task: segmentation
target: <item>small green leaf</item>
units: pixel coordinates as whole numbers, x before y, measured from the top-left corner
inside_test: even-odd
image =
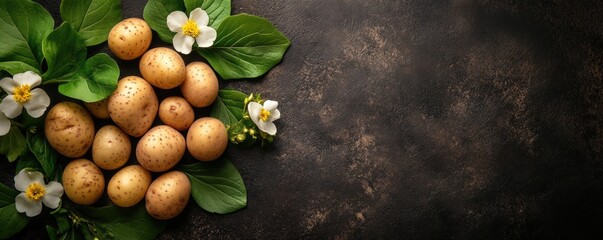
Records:
[[[72,28],[68,22],[64,22],[62,25],[49,34],[42,44],[42,49],[48,65],[48,70],[42,75],[43,81],[55,79],[67,79],[79,70],[86,58],[87,50],[83,40],[81,38]]]
[[[25,138],[18,127],[12,126],[9,132],[5,135],[0,137],[0,154],[5,154],[10,163],[14,161],[24,153],[27,148]]]
[[[22,62],[16,61],[7,61],[5,62],[0,62],[0,70],[3,70],[9,73],[14,76],[14,75],[19,73],[23,73],[27,71],[32,71],[38,74],[39,74],[39,70],[34,67]]]
[[[172,39],[176,33],[170,31],[167,25],[167,17],[171,12],[176,11],[185,11],[185,6],[182,0],[175,1],[173,0],[149,0],[145,6],[143,13],[143,16],[145,20],[152,29],[157,32],[161,40],[165,42],[172,43]]]
[[[0,207],[3,207],[11,204],[15,202],[15,198],[18,194],[18,192],[14,189],[7,186],[1,183],[0,184]]]
[[[54,21],[49,12],[37,3],[29,1],[0,0],[0,38],[0,62],[13,61],[21,62],[40,70],[43,59],[43,55],[41,47],[43,41],[46,37],[54,28]]]
[[[57,154],[47,141],[43,134],[33,134],[29,132],[27,134],[27,145],[29,149],[33,154],[42,167],[45,176],[49,178],[53,179],[53,175],[55,170],[55,166],[58,158]]]
[[[197,50],[210,64],[220,76],[224,79],[254,78],[263,75],[282,60],[283,56],[291,42],[267,20],[263,18],[246,14],[239,14],[241,15],[230,16],[224,19],[217,29],[217,38],[212,47],[208,48],[198,48]]]
[[[16,208],[14,203],[13,203],[0,208],[0,219],[2,219],[2,224],[0,224],[0,239],[5,239],[10,237],[19,232],[26,227],[30,219],[24,214],[17,212]]]
[[[207,12],[209,17],[209,21],[208,26],[212,27],[215,29],[226,17],[230,16],[231,12],[231,0],[183,0],[186,7],[186,11],[187,15],[193,10],[197,8],[201,8]]]
[[[154,239],[166,226],[165,221],[160,221],[153,218],[147,213],[144,203],[140,203],[135,206],[128,208],[123,208],[115,206],[108,206],[99,208],[84,206],[76,206],[75,208],[77,212],[81,213],[81,217],[97,226],[97,230],[103,230],[108,232],[107,236],[112,236],[116,239],[127,239],[131,240],[140,239]]]
[[[42,166],[41,166],[40,162],[33,160],[37,158],[36,157],[31,151],[27,150],[17,161],[17,163],[15,169],[15,175],[19,173],[22,170],[27,168],[36,171],[42,172],[43,170]]]
[[[242,178],[236,168],[229,160],[223,158],[207,163],[196,163],[189,165],[184,165],[179,168],[188,176],[191,183],[192,195],[197,204],[202,208],[210,212],[224,214],[234,212],[246,206],[247,200],[247,192]]]
[[[111,95],[116,88],[120,72],[117,63],[108,55],[104,53],[100,53],[85,61],[84,65],[76,74],[72,76],[69,82],[59,85],[59,92],[66,96],[88,102],[94,102],[102,100]]]
[[[122,19],[121,2],[120,0],[61,0],[60,9],[61,18],[66,22],[70,22],[74,30],[78,32],[87,46],[92,46],[97,45],[106,41],[109,33],[113,26],[117,24]]]
[[[225,125],[231,126],[237,123],[243,116],[244,101],[247,96],[246,94],[239,91],[234,90],[230,89],[224,89],[219,91],[218,97],[216,99],[211,109],[210,116],[216,118],[220,119]]]

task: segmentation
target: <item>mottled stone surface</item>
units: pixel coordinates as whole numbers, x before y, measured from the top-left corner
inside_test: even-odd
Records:
[[[450,239],[583,238],[603,235],[603,168],[601,155],[603,151],[603,3],[599,1],[557,1],[419,0],[415,1],[309,0],[268,1],[264,0],[232,0],[234,13],[249,13],[268,18],[293,42],[282,63],[265,76],[253,81],[221,82],[221,87],[233,87],[246,92],[261,92],[265,97],[279,101],[282,118],[277,123],[279,137],[273,148],[248,150],[229,148],[226,153],[242,173],[248,192],[248,207],[234,214],[224,215],[210,214],[191,204],[183,215],[172,221],[158,239],[275,239],[310,238],[333,239]],[[145,1],[124,1],[125,17],[141,16]],[[124,74],[137,74],[136,63],[119,62]],[[189,56],[188,61],[201,58]]]

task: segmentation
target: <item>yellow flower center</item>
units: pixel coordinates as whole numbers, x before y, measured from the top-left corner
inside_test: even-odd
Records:
[[[39,201],[45,194],[45,187],[40,184],[36,182],[34,182],[29,185],[26,191],[26,195],[30,200]]]
[[[15,101],[22,104],[30,100],[32,96],[31,95],[31,91],[30,85],[24,84],[26,85],[22,85],[15,87],[13,92],[14,94],[13,96]]]
[[[186,21],[186,23],[182,26],[183,34],[186,35],[190,36],[194,38],[196,38],[198,35],[199,37],[200,32],[199,28],[196,22],[190,19]]]
[[[262,108],[260,112],[260,114],[259,118],[263,121],[268,121],[268,119],[271,115],[271,112],[263,108]]]

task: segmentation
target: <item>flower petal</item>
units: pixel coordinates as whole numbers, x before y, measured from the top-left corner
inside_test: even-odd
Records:
[[[58,197],[60,197],[62,196],[64,192],[64,188],[63,187],[60,183],[55,181],[50,181],[45,187],[46,191],[46,195]]]
[[[36,216],[40,214],[42,210],[42,203],[38,201],[34,201],[27,198],[25,194],[26,193],[20,193],[15,199],[16,208],[18,212],[22,213],[25,212],[28,217],[32,217]]]
[[[24,192],[31,183],[32,182],[26,169],[23,169],[14,177],[15,187],[18,191]]]
[[[0,81],[0,87],[6,92],[10,94],[12,94],[15,87],[19,86],[19,82],[18,84],[13,78],[6,77],[1,80]]]
[[[59,206],[61,199],[60,197],[48,195],[45,195],[42,199],[42,203],[43,201],[44,205],[52,209],[56,209]]]
[[[170,13],[167,17],[167,24],[170,31],[175,32],[181,32],[181,29],[188,19],[185,13],[181,11],[175,11]]]
[[[267,100],[266,100],[263,105],[264,109],[265,109],[271,112],[277,108],[278,107],[278,103],[277,101]]]
[[[201,8],[197,8],[190,12],[190,19],[196,22],[198,26],[198,27],[207,26],[209,21],[209,17],[206,11],[205,11]]]
[[[39,85],[40,85],[41,81],[42,80],[40,76],[35,73],[31,71],[27,71],[23,73],[15,74],[13,77],[16,82],[20,85],[24,85],[26,84],[33,88]]]
[[[251,119],[256,125],[257,127],[259,121],[259,117],[261,109],[262,109],[262,105],[256,102],[249,102],[247,108],[248,106],[248,109],[249,115]]]
[[[174,37],[173,39],[173,43],[175,50],[181,53],[185,54],[189,54],[192,50],[192,46],[196,40],[192,37],[188,36],[181,33],[177,33]]]
[[[34,88],[31,92],[32,96],[30,100],[24,103],[24,106],[27,111],[29,115],[35,118],[38,118],[43,115],[47,108],[50,104],[50,99],[46,92],[43,90],[39,88],[35,89]]]
[[[217,37],[217,33],[215,29],[211,28],[212,27],[201,26],[200,28],[200,32],[199,36],[195,39],[199,47],[206,48],[212,46]]]
[[[259,121],[259,124],[257,124],[258,128],[262,131],[267,133],[270,135],[274,135],[277,133],[277,129],[275,124],[271,122],[269,122]]]
[[[271,112],[270,118],[267,120],[270,122],[276,121],[276,120],[280,119],[280,111],[277,109],[275,109],[275,110]]]
[[[11,121],[8,119],[4,113],[0,111],[0,136],[3,136],[7,134],[10,130],[11,125]]]
[[[23,106],[15,101],[13,95],[7,95],[0,103],[0,111],[1,111],[9,118],[14,118],[20,115],[22,111]]]

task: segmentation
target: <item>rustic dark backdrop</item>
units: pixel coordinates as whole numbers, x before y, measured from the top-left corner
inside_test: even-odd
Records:
[[[272,148],[246,150],[231,148],[226,153],[240,170],[248,189],[248,207],[236,213],[225,215],[210,214],[191,204],[183,214],[168,224],[168,228],[158,239],[280,239],[303,238],[350,239],[515,239],[519,238],[572,239],[601,237],[603,233],[602,133],[603,107],[603,1],[584,1],[392,0],[296,0],[278,1],[256,0],[233,0],[233,14],[245,12],[267,18],[293,42],[283,61],[265,76],[252,81],[221,81],[221,87],[233,87],[246,92],[261,92],[267,98],[277,100],[283,117],[277,123],[279,138]],[[124,17],[141,17],[146,0],[123,1]],[[119,61],[123,75],[138,74],[137,63]],[[58,1],[41,1],[58,20]],[[107,51],[106,45],[92,51]],[[187,63],[201,57],[186,57]],[[154,46],[166,45],[156,40]]]

